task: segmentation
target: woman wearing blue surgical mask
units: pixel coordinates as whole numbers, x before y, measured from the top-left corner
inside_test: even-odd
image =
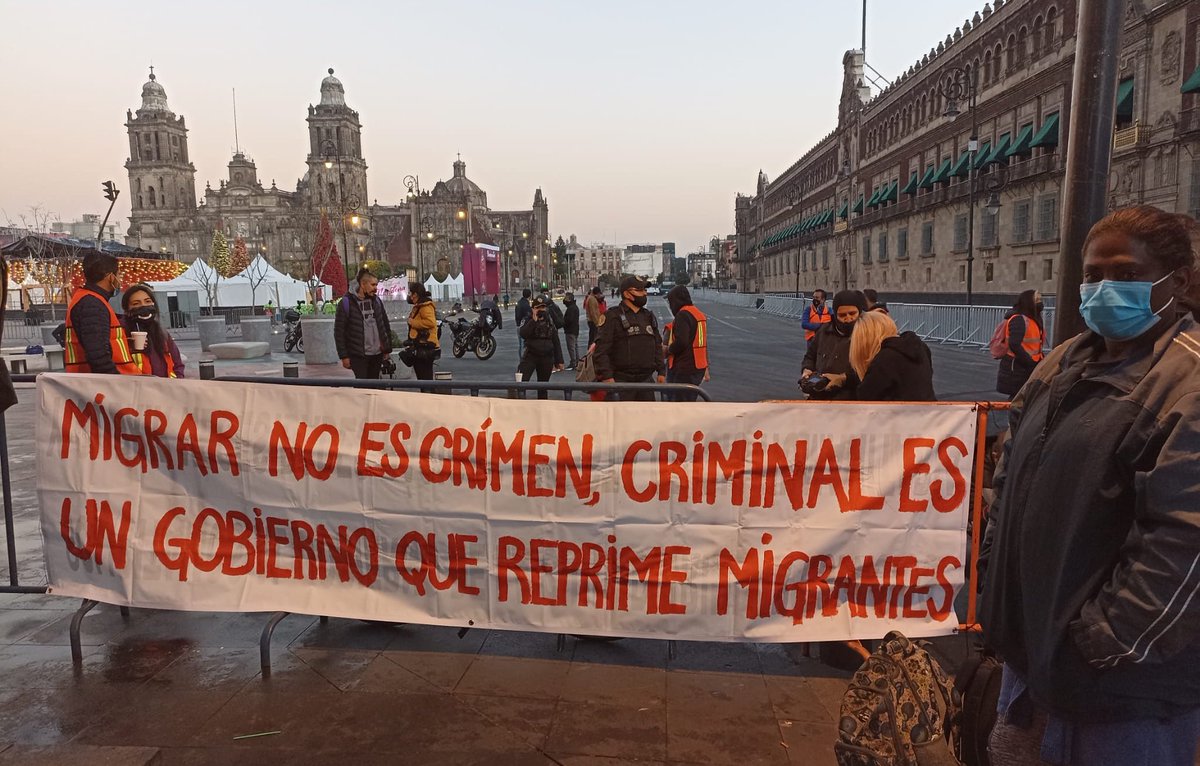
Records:
[[[1144,206],[1115,211],[1092,228],[1084,247],[1081,315],[1089,329],[1050,352],[1015,398],[1011,412],[1011,438],[993,484],[996,494],[980,564],[983,582],[980,616],[985,638],[1005,662],[991,753],[993,766],[1029,762],[1011,754],[1037,752],[1044,763],[1081,765],[1192,766],[1200,733],[1200,567],[1200,323],[1180,309],[1193,284],[1195,220]]]

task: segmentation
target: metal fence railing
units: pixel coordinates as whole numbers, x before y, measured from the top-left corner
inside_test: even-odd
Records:
[[[887,303],[889,313],[901,331],[912,331],[925,340],[982,349],[987,346],[995,329],[1005,318],[1011,308],[1004,306],[977,306],[905,303]],[[810,304],[810,298],[775,294],[732,293],[699,288],[692,291],[696,300],[746,308],[789,319],[800,320],[804,310]],[[1045,335],[1048,346],[1052,337],[1055,312],[1053,307],[1046,307],[1043,314]]]

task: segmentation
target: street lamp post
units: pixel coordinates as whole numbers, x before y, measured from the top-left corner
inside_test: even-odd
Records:
[[[356,196],[352,194],[347,197],[343,192],[343,176],[341,162],[341,153],[334,141],[328,139],[322,142],[321,147],[325,168],[330,171],[336,163],[337,171],[337,187],[339,218],[341,222],[343,245],[343,253],[348,266],[351,258],[348,242],[348,233],[347,218],[350,218],[353,225],[357,226],[359,219],[357,209],[359,202]]]
[[[421,189],[418,175],[408,175],[404,177],[403,182],[408,191],[407,198],[410,204],[410,243],[411,254],[416,262],[418,280],[424,280],[425,276],[422,258],[420,256],[421,248],[420,235],[424,233],[428,220],[427,218],[419,218],[419,202],[427,193]],[[418,222],[419,222],[422,230],[418,233]]]
[[[951,67],[952,79],[938,85],[938,93],[947,101],[943,116],[955,119],[961,112],[958,102],[966,100],[971,122],[971,131],[968,141],[968,208],[969,206],[966,274],[967,290],[967,306],[973,305],[973,270],[977,172],[975,168],[976,162],[976,155],[979,149],[977,103],[978,92],[977,71],[969,63],[961,67]]]

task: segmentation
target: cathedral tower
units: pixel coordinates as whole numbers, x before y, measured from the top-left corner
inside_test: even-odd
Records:
[[[339,206],[346,210],[356,210],[364,214],[368,199],[366,179],[367,166],[362,156],[361,141],[361,126],[358,113],[346,105],[343,84],[335,77],[331,68],[327,77],[321,83],[321,102],[316,106],[309,105],[308,120],[310,139],[310,152],[307,158],[308,172],[308,193],[313,205],[337,213]]]
[[[189,159],[185,119],[170,112],[164,87],[158,83],[152,69],[148,80],[142,88],[142,105],[135,113],[127,111],[127,127],[130,154],[125,166],[129,175],[128,193],[131,206],[129,235],[131,243],[151,251],[165,247],[173,252],[178,250],[177,234],[183,218],[193,214],[196,208],[195,185],[195,169]]]

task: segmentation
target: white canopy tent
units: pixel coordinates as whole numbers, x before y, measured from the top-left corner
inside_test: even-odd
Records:
[[[306,284],[276,270],[261,256],[257,256],[242,273],[229,278],[219,277],[213,268],[202,259],[197,259],[179,276],[169,281],[149,283],[158,292],[197,292],[200,307],[250,307],[261,306],[271,299],[278,306],[294,306],[297,302],[308,300],[308,288]]]
[[[309,287],[306,282],[296,279],[275,269],[259,254],[235,279],[244,279],[251,290],[255,304],[262,305],[269,300],[274,302],[277,307],[295,306],[297,302],[309,300]],[[330,296],[331,287],[322,284],[324,296]]]
[[[424,282],[425,287],[429,290],[434,301],[458,301],[463,298],[464,290],[464,281],[462,273],[454,277],[449,277],[443,282],[439,282],[432,275]]]

